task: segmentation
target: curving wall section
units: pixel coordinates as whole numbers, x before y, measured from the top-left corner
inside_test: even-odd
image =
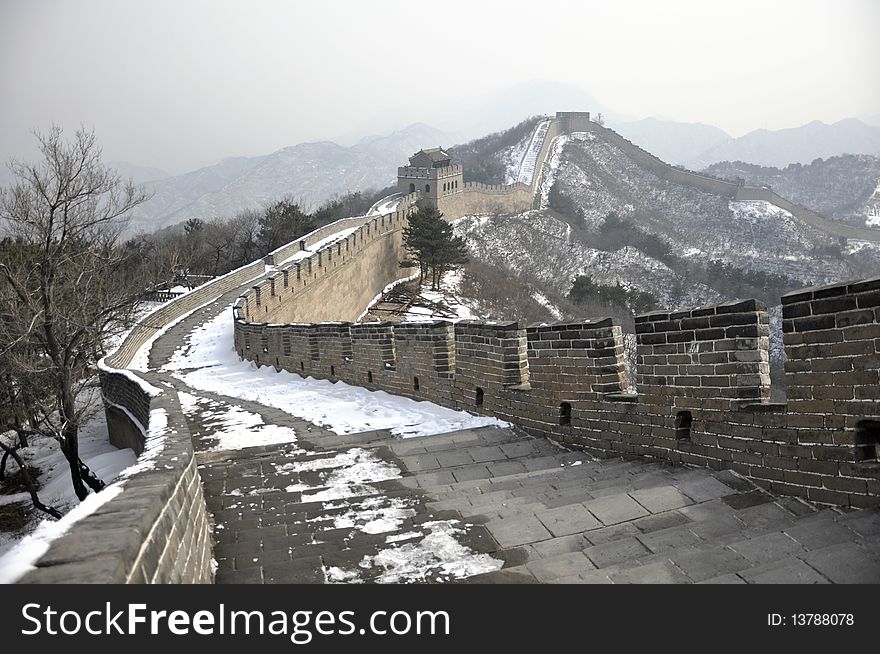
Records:
[[[389,243],[399,244],[404,211],[382,216],[349,218],[321,228],[248,265],[213,280],[168,303],[146,316],[127,336],[117,349],[99,363],[99,373],[111,442],[120,447],[132,447],[140,456],[138,470],[125,481],[120,492],[90,515],[74,524],[69,532],[55,541],[20,583],[209,583],[213,580],[211,545],[205,504],[188,427],[175,391],[161,384],[161,375],[127,370],[137,353],[164,329],[222,295],[262,278],[262,286],[270,288],[289,273],[291,266],[278,268],[273,262],[286,259],[333,234],[360,224],[365,227],[356,233],[372,237],[365,249],[391,261]],[[311,281],[330,279],[342,258],[328,246],[315,259],[323,261],[322,267],[316,265]],[[387,268],[390,277],[398,273],[396,256]],[[399,206],[410,208],[416,197],[404,198]],[[363,307],[373,296],[358,302],[349,306]],[[302,280],[303,287],[314,288],[306,278]],[[366,265],[366,259],[358,259],[360,267]],[[320,303],[319,293],[312,297]]]
[[[686,310],[636,315],[639,394],[625,394],[622,330],[612,318],[523,327],[512,322],[332,323],[302,322],[293,325],[249,320],[256,308],[252,291],[239,299],[234,309],[236,349],[242,358],[306,376],[335,380],[501,418],[529,432],[579,446],[599,456],[641,455],[677,463],[732,470],[779,494],[797,496],[822,504],[858,507],[880,504],[880,289],[880,278],[794,292],[783,297],[788,404],[770,404],[768,314],[761,302],[746,300]],[[305,322],[321,296],[314,292],[288,295],[285,301],[299,304],[298,319]]]

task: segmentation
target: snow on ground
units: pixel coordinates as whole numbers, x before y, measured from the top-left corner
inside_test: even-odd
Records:
[[[403,316],[403,321],[421,321],[437,319],[448,319],[455,320],[462,319],[469,320],[477,317],[472,308],[463,303],[460,294],[460,289],[462,278],[462,270],[452,270],[445,273],[440,284],[440,290],[436,291],[430,290],[430,284],[426,282],[420,290],[420,297],[432,303],[444,305],[449,311],[440,313],[429,307],[419,305],[417,300]]]
[[[513,216],[500,216],[478,221],[468,218],[455,222],[455,233],[467,240],[469,252],[474,259],[484,261],[530,279],[562,296],[566,296],[570,290],[574,279],[579,274],[587,274],[597,283],[612,286],[619,283],[626,288],[649,291],[657,297],[661,306],[693,306],[720,301],[720,295],[704,285],[696,283],[676,291],[677,273],[661,261],[648,256],[630,245],[611,252],[595,249],[574,238],[571,226],[548,212],[530,210]]]
[[[381,292],[376,295],[370,302],[367,307],[358,317],[354,322],[360,322],[369,313],[371,308],[378,302],[388,293],[397,286],[408,281],[416,279],[421,274],[418,271],[407,277],[401,278],[390,283],[383,288]]]
[[[845,251],[844,249],[845,254],[850,255],[858,253],[864,250],[876,250],[880,251],[880,243],[875,242],[851,239],[848,239]],[[880,227],[880,219],[879,217],[877,226]]]
[[[306,249],[298,251],[290,257],[272,266],[267,266],[267,270],[275,270],[279,266],[311,256],[312,254],[325,247],[333,244],[347,237],[356,231],[359,227],[356,226],[336,232],[329,236],[313,243],[306,243]]]
[[[505,167],[505,184],[512,184],[516,182],[519,176],[523,160],[533,136],[533,133],[528,133],[517,143],[499,152],[498,155]]]
[[[506,425],[495,418],[473,416],[465,412],[448,409],[429,402],[420,402],[379,391],[372,391],[340,382],[307,378],[285,371],[277,372],[270,366],[257,367],[254,363],[240,360],[233,346],[233,323],[230,311],[225,311],[191,332],[185,343],[162,370],[170,372],[193,388],[272,406],[341,434],[387,429],[399,437],[422,436],[490,425]]]
[[[548,206],[549,193],[556,180],[557,172],[561,164],[563,150],[571,138],[565,135],[561,135],[554,138],[551,143],[548,156],[541,177],[539,185],[540,208],[545,210]]]
[[[402,545],[382,550],[375,555],[365,555],[358,566],[363,569],[377,567],[384,570],[375,581],[381,583],[415,583],[425,581],[430,574],[431,578],[438,581],[472,576],[501,569],[503,562],[486,554],[477,554],[457,541],[455,536],[464,533],[464,529],[456,519],[426,522],[421,525],[428,533],[414,532],[414,537],[423,536],[419,542],[408,542]],[[325,568],[325,577],[328,582],[349,582],[356,578],[358,571],[336,568]]]
[[[865,224],[869,227],[880,227],[880,214],[876,215],[869,215],[866,219]]]
[[[148,356],[154,342],[163,335],[171,328],[191,315],[213,301],[212,300],[184,314],[175,320],[165,325],[154,333],[138,350],[133,357],[128,368],[142,372],[147,372],[149,369]]]
[[[532,294],[533,299],[541,305],[547,308],[551,315],[557,320],[561,320],[563,317],[562,312],[543,294],[537,291]]]
[[[533,181],[537,166],[538,159],[548,130],[552,121],[548,119],[539,122],[533,134],[527,150],[524,154],[520,166],[516,181],[529,185],[531,185]]]
[[[293,484],[287,487],[288,492],[302,492],[302,502],[324,502],[323,510],[348,509],[331,517],[319,513],[309,522],[326,522],[322,529],[348,528],[370,534],[389,534],[385,541],[386,548],[373,555],[365,556],[355,569],[324,567],[325,580],[332,583],[357,583],[362,571],[376,567],[383,570],[376,581],[383,583],[409,583],[425,581],[431,569],[433,579],[445,580],[470,576],[500,569],[504,563],[486,554],[477,554],[457,541],[455,537],[464,533],[467,526],[456,520],[438,520],[420,524],[419,530],[396,533],[407,519],[415,516],[417,512],[413,507],[418,500],[412,497],[388,497],[369,484],[400,478],[400,470],[393,464],[380,459],[369,450],[353,448],[328,457],[274,464],[278,476],[317,471],[321,475],[317,485]],[[357,497],[362,498],[350,503],[347,498]],[[302,452],[289,455],[301,456]]]
[[[369,216],[386,214],[395,211],[403,198],[403,193],[396,193],[379,201],[365,214]]]
[[[344,513],[334,517],[333,528],[354,528],[369,534],[376,534],[397,531],[405,519],[416,516],[416,510],[408,506],[408,501],[403,498],[368,498],[360,502],[353,504],[351,509]]]
[[[211,430],[211,437],[218,439],[217,445],[210,449],[214,451],[237,450],[244,448],[295,442],[296,436],[293,429],[273,424],[266,424],[259,414],[246,411],[240,407],[227,405],[205,398],[182,392],[178,393],[182,409],[187,416],[200,415],[203,426]]]
[[[50,519],[43,520],[31,534],[27,535],[0,557],[0,584],[12,584],[34,568],[34,564],[49,548],[52,541],[63,535],[78,521],[90,515],[121,492],[122,488],[121,484],[115,484],[98,493],[91,494],[57,521]]]
[[[397,466],[381,459],[371,451],[356,447],[341,452],[315,459],[298,460],[282,464],[274,464],[277,476],[292,475],[303,472],[319,472],[320,481],[316,484],[293,483],[285,487],[286,492],[301,492],[305,502],[333,502],[356,496],[378,496],[381,492],[369,484],[400,478],[402,473]],[[290,456],[300,456],[311,453],[302,450],[293,451]],[[335,506],[325,505],[324,509],[339,508],[349,505],[340,504]]]
[[[43,436],[32,436],[29,440],[29,447],[19,451],[27,464],[41,471],[37,478],[39,496],[42,502],[64,513],[76,506],[78,501],[73,491],[68,464],[56,440]],[[137,458],[131,449],[118,449],[109,443],[105,414],[100,410],[82,425],[79,438],[80,456],[99,478],[106,482],[112,481],[122,470],[136,462]],[[22,532],[11,534],[0,531],[0,555],[12,548],[21,537]],[[30,508],[30,497],[27,492],[0,495],[0,505],[23,502]],[[31,514],[31,524],[24,528],[25,533],[33,531],[45,516],[41,511]],[[11,460],[7,463],[7,472],[17,472],[17,464]],[[14,442],[12,433],[2,436],[6,442]]]

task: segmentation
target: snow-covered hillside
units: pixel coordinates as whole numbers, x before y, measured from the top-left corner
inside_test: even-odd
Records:
[[[880,183],[880,157],[864,155],[842,155],[823,160],[818,159],[806,165],[792,164],[783,168],[766,167],[735,161],[725,161],[706,168],[707,173],[733,181],[740,177],[748,185],[771,187],[783,197],[814,210],[829,218],[861,226],[871,214],[872,210],[880,200],[880,195],[876,190]]]
[[[620,284],[624,287],[652,292],[667,306],[683,304],[701,304],[720,300],[720,294],[701,284],[679,289],[676,273],[660,261],[646,256],[634,248],[625,247],[611,253],[587,246],[574,237],[572,227],[566,222],[545,211],[531,211],[518,215],[493,217],[485,216],[464,218],[455,224],[456,233],[466,238],[473,257],[479,260],[491,262],[517,275],[524,276],[565,296],[571,289],[572,283],[578,275],[588,274],[595,282],[611,286]]]
[[[765,202],[738,202],[663,180],[628,157],[622,150],[591,133],[557,137],[551,146],[538,191],[541,209],[510,216],[469,216],[456,223],[456,232],[466,238],[474,261],[501,268],[514,278],[565,298],[579,274],[589,277],[593,284],[652,294],[658,307],[687,307],[750,294],[775,304],[781,292],[809,284],[820,284],[874,274],[880,269],[880,254],[875,247],[852,247],[797,220],[793,215]]]

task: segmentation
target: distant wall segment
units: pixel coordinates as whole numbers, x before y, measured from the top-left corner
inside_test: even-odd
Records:
[[[574,125],[578,128],[572,131],[590,131],[625,152],[629,157],[643,167],[651,171],[659,178],[664,180],[737,201],[764,201],[789,212],[798,219],[815,228],[835,236],[876,242],[880,242],[880,230],[858,227],[833,221],[807,208],[787,200],[768,188],[742,186],[736,183],[704,175],[670,165],[649,152],[636,145],[614,131],[596,123],[581,119],[565,121],[570,126]]]

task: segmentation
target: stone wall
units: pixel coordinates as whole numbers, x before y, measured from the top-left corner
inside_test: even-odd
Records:
[[[467,215],[486,213],[518,213],[532,208],[534,194],[533,187],[520,183],[509,185],[489,185],[468,181],[460,192],[441,196],[438,200],[438,208],[447,220],[452,221]]]
[[[143,374],[126,370],[137,352],[161,330],[203,305],[265,273],[265,264],[260,260],[217,278],[166,304],[144,317],[115,350],[98,364],[110,441],[118,447],[130,447],[141,456],[141,470],[124,481],[120,492],[89,516],[75,523],[65,535],[56,540],[20,583],[209,583],[213,580],[211,544],[206,509],[188,427],[176,394],[149,383]],[[151,448],[149,461],[142,460],[145,445],[151,435],[162,439],[159,447]],[[161,416],[162,424],[156,424],[156,416]]]
[[[433,322],[399,325],[385,323],[317,325],[252,324],[236,319],[236,346],[241,356],[256,361],[255,343],[263,344],[259,362],[269,361],[278,369],[365,386],[507,420],[531,433],[576,445],[600,456],[637,455],[717,469],[732,469],[776,493],[801,497],[818,503],[857,507],[880,504],[880,463],[876,462],[880,427],[880,278],[791,293],[783,298],[786,363],[790,397],[788,404],[769,403],[767,309],[752,299],[681,311],[652,313],[636,316],[639,394],[625,394],[622,330],[614,319],[522,327],[515,323]]]
[[[159,410],[169,425],[154,437],[164,439],[164,445],[149,462],[141,462],[141,470],[125,481],[120,492],[90,515],[75,523],[68,533],[52,542],[48,550],[36,563],[36,569],[25,575],[19,583],[209,583],[213,582],[212,551],[207,512],[187,424],[175,394],[164,393],[151,400],[153,417]],[[115,492],[114,485],[102,492]]]
[[[811,210],[787,200],[768,188],[744,187],[738,187],[734,199],[738,201],[765,201],[789,212],[798,219],[811,226],[834,235],[849,238],[872,241],[880,241],[880,233],[874,229],[846,224],[830,220]]]
[[[269,323],[332,320],[356,320],[373,299],[390,283],[411,274],[413,269],[400,267],[400,262],[407,257],[402,244],[402,229],[417,197],[413,194],[393,213],[368,218],[351,234],[316,251],[282,265],[240,297],[235,306],[236,314],[251,322]]]

